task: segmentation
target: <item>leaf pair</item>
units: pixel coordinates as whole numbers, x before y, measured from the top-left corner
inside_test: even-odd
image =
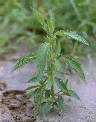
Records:
[[[85,80],[85,76],[80,64],[80,63],[77,62],[76,59],[69,55],[65,55],[64,58],[64,63],[68,64],[68,65],[78,73],[81,79]]]
[[[80,100],[80,98],[76,93],[75,91],[68,89],[68,80],[64,81],[58,78],[56,78],[56,82],[58,87],[61,91],[62,94],[64,95],[73,97],[79,100]]]
[[[34,10],[34,13],[35,17],[37,20],[42,26],[42,27],[47,34],[52,34],[54,32],[55,26],[54,20],[51,13],[51,17],[47,18],[45,17],[47,16],[45,16],[41,13],[36,10]]]

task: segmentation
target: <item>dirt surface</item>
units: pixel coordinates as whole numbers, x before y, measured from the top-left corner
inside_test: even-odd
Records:
[[[32,115],[33,106],[32,103],[28,97],[27,95],[26,97],[26,92],[23,90],[7,90],[7,85],[5,89],[5,84],[6,83],[2,82],[1,81],[0,86],[3,89],[0,92],[1,93],[0,98],[0,122],[34,122],[36,120]]]
[[[90,59],[88,58],[83,64],[85,73],[86,75],[86,80],[85,82],[79,81],[81,80],[73,76],[69,78],[71,86],[79,95],[81,99],[82,100],[78,101],[72,98],[69,99],[69,97],[64,97],[65,99],[65,107],[64,112],[59,115],[56,113],[52,113],[45,119],[39,116],[36,121],[37,122],[96,122],[96,63]],[[13,73],[12,74],[11,70],[14,64],[14,62],[0,62],[0,81],[6,82],[7,86],[6,91],[7,90],[24,90],[29,84],[27,83],[28,79],[32,77],[32,76],[35,72],[35,68],[34,64],[30,65],[32,64],[27,65],[23,68]],[[30,111],[30,104],[31,104],[26,98],[25,100],[26,102],[24,103],[29,103],[26,105],[27,110],[23,108],[25,106],[20,107],[21,105],[21,103],[17,102],[15,98],[11,96],[11,98],[14,102],[11,103],[11,101],[7,101],[10,96],[11,95],[6,96],[6,94],[4,98],[3,96],[3,104],[4,105],[0,104],[0,122],[7,122],[9,121],[2,121],[2,117],[4,120],[4,114],[2,114],[2,110],[4,113],[4,109],[5,110],[11,121],[10,122],[28,122],[23,119],[26,114],[26,110],[28,114],[32,112],[32,107]],[[16,109],[17,110],[17,114],[15,110],[15,115],[13,109],[11,110],[10,108],[10,105],[14,104]],[[20,115],[19,118],[23,118],[21,121],[17,121],[14,116],[18,114]],[[25,115],[21,116],[22,114],[20,114],[20,113],[21,109],[24,109],[23,114],[25,114]],[[18,98],[22,100],[21,98],[24,96],[22,95]],[[2,91],[0,94],[0,99],[2,96]],[[0,88],[1,92],[3,89],[4,88]],[[5,85],[2,85],[2,87],[6,87]],[[10,110],[13,111],[10,114]],[[6,117],[8,116],[5,116],[6,120],[7,119]],[[28,104],[29,106],[29,107],[27,106]],[[30,122],[32,121],[27,121]],[[15,96],[16,98],[16,95]],[[32,118],[32,115],[31,116]]]

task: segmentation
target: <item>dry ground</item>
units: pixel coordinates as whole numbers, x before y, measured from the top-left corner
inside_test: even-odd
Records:
[[[75,90],[76,90],[79,95],[81,99],[82,100],[78,101],[74,99],[70,99],[67,97],[65,97],[65,107],[64,112],[59,115],[55,113],[51,113],[46,120],[47,121],[48,119],[48,122],[96,122],[96,64],[94,60],[94,62],[90,59],[89,59],[85,61],[84,62],[83,64],[86,76],[86,81],[85,83],[81,81],[76,77],[72,76],[73,77],[69,77],[71,83],[71,87]],[[13,89],[18,90],[22,90],[28,86],[27,80],[34,74],[35,70],[34,71],[35,67],[33,63],[32,65],[30,64],[25,66],[24,68],[14,72],[13,74],[11,71],[11,70],[14,64],[14,62],[0,62],[0,81],[5,81],[7,84],[7,89],[11,90]],[[9,122],[28,122],[23,120],[22,121],[18,121],[14,120],[14,115],[13,117],[11,113],[10,115],[10,112],[7,107],[1,104],[0,105],[0,122],[7,122],[9,121],[2,121],[2,119],[6,118],[11,117],[11,119]],[[36,122],[45,122],[45,120],[42,119],[42,117],[38,116]],[[4,109],[6,114],[4,117]],[[3,113],[2,115],[2,111],[3,109]],[[27,121],[30,122],[32,121]],[[1,92],[0,94],[2,94]],[[1,99],[1,95],[0,97]]]

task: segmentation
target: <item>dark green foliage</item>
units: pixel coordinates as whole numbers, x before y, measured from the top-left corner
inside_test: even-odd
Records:
[[[62,30],[56,32],[55,29],[55,23],[52,14],[49,14],[48,17],[45,16],[41,13],[36,10],[34,10],[34,15],[36,15],[37,20],[40,24],[42,28],[46,33],[45,38],[45,42],[42,43],[37,50],[37,52],[31,56],[29,55],[22,58],[20,58],[19,63],[18,61],[15,67],[15,69],[16,69],[25,64],[26,64],[34,59],[35,59],[37,67],[36,66],[37,71],[35,77],[34,77],[30,80],[31,82],[35,81],[36,85],[33,85],[28,88],[27,87],[27,91],[31,92],[34,97],[34,115],[41,113],[45,116],[47,116],[50,111],[54,109],[58,109],[61,110],[64,108],[64,104],[63,95],[71,96],[72,97],[77,99],[78,100],[80,99],[78,95],[72,90],[68,88],[68,80],[62,80],[59,76],[58,78],[57,71],[60,75],[61,69],[61,65],[68,65],[77,72],[82,79],[85,79],[84,73],[80,65],[77,61],[73,56],[72,54],[70,57],[70,54],[64,55],[61,52],[61,42],[59,37],[70,37],[71,39],[84,44],[88,45],[88,42],[75,32],[66,32]],[[61,61],[63,58],[64,64],[61,64]],[[55,84],[57,84],[57,89],[56,91]]]

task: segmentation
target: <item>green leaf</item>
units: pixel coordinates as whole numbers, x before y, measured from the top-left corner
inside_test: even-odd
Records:
[[[38,88],[34,91],[34,106],[33,115],[36,116],[40,111],[41,102],[42,96],[42,89]]]
[[[28,79],[28,82],[36,82],[45,81],[47,78],[44,74],[41,79],[37,79],[39,78],[36,76],[32,77],[29,81]]]
[[[42,78],[46,64],[47,55],[49,47],[48,43],[44,42],[46,43],[42,43],[39,48],[37,52],[36,59],[37,73],[37,78],[38,80],[42,79]]]
[[[73,90],[69,90],[67,84],[68,86],[68,80],[64,81],[59,78],[57,78],[56,81],[57,85],[59,88],[63,93],[63,95],[70,96],[75,98],[79,100],[80,100],[80,98]]]
[[[34,90],[31,90],[27,92],[26,95],[29,97],[34,97]]]
[[[52,86],[53,83],[52,82],[50,78],[48,78],[46,85],[46,89],[50,90]]]
[[[37,77],[36,76],[32,77],[29,81],[28,79],[28,82],[37,82]]]
[[[64,81],[64,83],[67,89],[68,83],[68,79]]]
[[[64,101],[63,97],[59,95],[57,99],[57,104],[60,110],[64,110]]]
[[[84,44],[89,45],[87,41],[80,35],[75,32],[70,31],[68,32],[63,31],[61,30],[62,31],[58,31],[54,34],[60,36],[67,36],[67,37],[75,40]]]
[[[23,56],[18,59],[17,63],[14,67],[13,71],[25,65],[26,64],[30,63],[30,62],[36,58],[35,54],[33,53],[29,54]]]
[[[56,71],[60,71],[61,67],[61,63],[59,59],[55,60],[55,67]]]
[[[32,85],[34,86],[30,86],[25,90],[29,90],[39,87],[39,85]]]
[[[41,111],[42,115],[46,117],[46,115],[47,117],[50,110],[50,108],[47,102],[45,102],[41,104]]]
[[[46,24],[45,23],[45,18],[44,14],[43,14],[36,10],[34,10],[34,15],[38,22],[42,25]]]
[[[71,38],[78,41],[87,45],[89,45],[87,41],[81,36],[76,33],[77,32],[73,32],[69,31],[71,32],[65,32],[64,34],[70,38]]]
[[[66,82],[65,82],[59,78],[56,78],[56,82],[59,89],[63,92],[67,92],[68,91]]]
[[[75,91],[71,90],[68,90],[68,94],[66,94],[79,100],[80,100],[80,98]]]
[[[78,73],[81,78],[81,79],[85,80],[85,76],[80,64],[80,63],[77,62],[75,58],[71,57],[73,56],[66,55],[65,57],[64,55],[64,60],[66,64],[67,64],[71,67]]]
[[[55,24],[53,18],[51,18],[47,20],[47,26],[49,34],[52,34],[53,33],[55,28]]]
[[[56,57],[59,57],[61,53],[61,46],[60,41],[57,41],[56,53]]]

